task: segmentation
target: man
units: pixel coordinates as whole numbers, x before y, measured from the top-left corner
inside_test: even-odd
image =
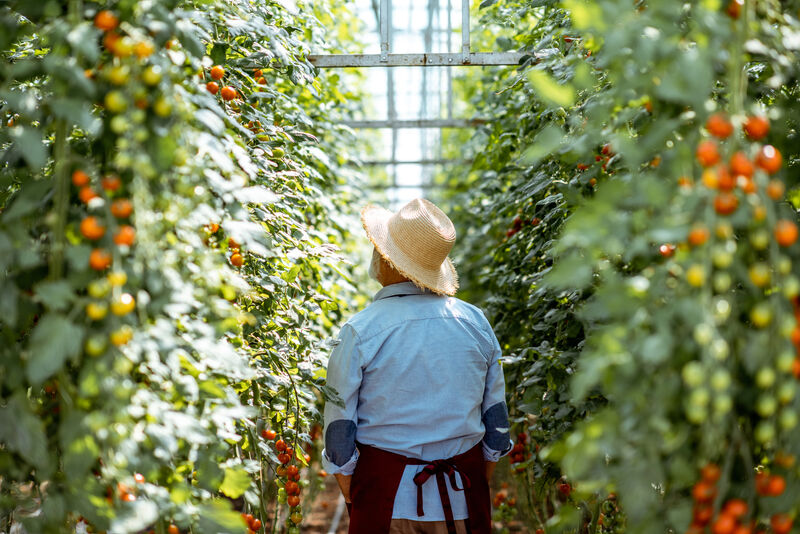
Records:
[[[452,296],[458,287],[456,270],[448,256],[456,237],[452,221],[429,200],[414,199],[396,213],[369,205],[362,210],[362,224],[374,248],[370,274],[384,286],[375,296],[373,302],[343,326],[329,361],[327,383],[338,392],[344,405],[327,402],[325,409],[325,445],[323,460],[324,468],[335,475],[350,510],[350,534],[487,534],[491,533],[488,481],[496,461],[511,449],[499,343],[481,310]]]

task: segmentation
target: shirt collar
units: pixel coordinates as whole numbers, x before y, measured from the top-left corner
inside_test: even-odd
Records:
[[[433,294],[430,290],[424,289],[417,286],[411,282],[402,282],[393,284],[384,287],[375,294],[373,298],[373,301],[395,296],[422,294]]]

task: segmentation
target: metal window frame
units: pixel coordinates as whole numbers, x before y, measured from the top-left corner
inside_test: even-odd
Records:
[[[391,0],[380,0],[379,18],[380,54],[329,54],[309,55],[308,59],[311,64],[319,68],[397,67],[402,66],[483,66],[518,65],[525,54],[521,52],[472,52],[470,41],[470,0],[462,0],[462,44],[460,53],[436,53],[394,54],[390,53],[391,31]]]

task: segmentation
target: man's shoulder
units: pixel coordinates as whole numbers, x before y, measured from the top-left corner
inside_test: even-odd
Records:
[[[384,299],[373,302],[350,318],[342,328],[349,327],[360,337],[364,337],[376,329],[381,329],[384,323],[396,323],[400,324],[414,316],[422,318],[437,316],[446,316],[469,321],[484,329],[492,329],[482,309],[456,297],[447,297],[428,295],[414,295],[397,299]],[[412,302],[413,306],[406,306]]]

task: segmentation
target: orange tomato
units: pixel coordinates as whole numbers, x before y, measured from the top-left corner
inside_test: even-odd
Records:
[[[79,197],[81,201],[88,204],[92,200],[98,197],[97,193],[89,186],[84,186],[86,187],[81,188],[79,192]]]
[[[107,251],[103,249],[93,249],[91,253],[90,252],[89,263],[90,267],[94,270],[101,271],[107,269],[111,265],[112,259],[111,255]]]
[[[71,180],[74,186],[79,187],[84,187],[88,185],[90,181],[90,178],[88,174],[81,170],[75,170],[72,174]]]
[[[733,534],[733,532],[736,527],[736,522],[734,518],[726,514],[721,514],[713,524],[711,529],[713,534]]]
[[[727,501],[724,506],[723,512],[728,515],[737,518],[741,517],[747,514],[748,508],[747,503],[741,499],[735,498]]]
[[[218,93],[219,89],[219,85],[215,82],[207,82],[206,87],[207,91],[214,95]]]
[[[798,237],[798,228],[795,222],[786,219],[782,219],[777,222],[775,226],[774,233],[777,243],[785,248],[795,243]]]
[[[129,199],[119,199],[111,203],[110,210],[113,216],[119,218],[127,218],[132,214],[133,210],[133,206]]]
[[[263,77],[260,77],[256,80],[257,84],[261,85],[265,85],[267,84],[267,80],[262,76]]]
[[[174,524],[170,524],[168,528],[168,534],[180,534],[180,531],[178,527]]]
[[[218,65],[215,65],[210,71],[210,75],[213,80],[220,80],[225,76],[225,72],[224,68]]]
[[[232,86],[226,86],[221,89],[221,95],[224,100],[229,101],[234,100],[237,96],[237,92]]]
[[[90,240],[97,240],[103,237],[105,233],[105,228],[95,216],[88,216],[81,221],[80,228],[81,234],[86,238]]]
[[[714,198],[714,207],[716,212],[721,215],[731,215],[738,207],[738,199],[734,193],[728,192],[721,192]]]
[[[716,164],[720,161],[720,156],[717,144],[714,140],[703,140],[698,146],[696,152],[696,156],[699,163],[704,167],[709,167]]]
[[[245,261],[240,253],[236,252],[237,253],[232,254],[230,258],[230,262],[233,266],[237,267],[241,267]]]
[[[94,24],[97,28],[107,32],[116,28],[119,22],[117,17],[109,10],[100,10],[96,15],[94,19]]]
[[[711,135],[718,138],[723,139],[727,138],[732,134],[734,129],[731,123],[728,119],[725,113],[720,112],[714,114],[709,117],[706,123],[706,128]]]
[[[293,507],[298,507],[300,504],[300,497],[298,496],[293,495],[288,497],[287,502],[290,507],[295,508]]]
[[[716,487],[712,484],[706,481],[702,481],[695,484],[693,488],[692,493],[694,500],[699,503],[709,503],[714,499],[717,493]]]
[[[748,138],[755,141],[761,140],[768,134],[770,127],[769,123],[766,118],[759,116],[749,116],[743,126],[743,129]]]
[[[753,174],[755,169],[753,164],[747,157],[745,153],[741,151],[737,151],[731,158],[730,163],[730,172],[735,176],[741,175],[750,178]]]
[[[701,470],[701,476],[703,480],[707,482],[714,483],[719,480],[721,474],[721,470],[718,465],[713,463],[709,463],[704,466]]]
[[[114,235],[113,239],[115,244],[120,245],[131,246],[134,242],[136,233],[134,227],[129,225],[124,225],[119,228],[118,232]]]
[[[708,240],[709,236],[709,232],[707,228],[703,226],[696,226],[691,229],[688,235],[688,242],[693,246],[699,246],[703,244]]]
[[[793,522],[792,518],[787,514],[776,514],[771,517],[770,522],[772,529],[775,534],[788,534],[791,530]]]
[[[261,434],[264,439],[270,440],[275,439],[276,435],[275,431],[266,429],[264,429]]]
[[[756,156],[755,163],[768,174],[775,174],[782,167],[782,156],[779,150],[771,145],[764,145]]]
[[[783,196],[785,192],[785,188],[784,184],[781,180],[777,179],[772,179],[767,186],[766,191],[767,195],[774,200],[778,201],[783,199]]]
[[[771,496],[780,496],[785,491],[786,487],[786,481],[782,476],[778,475],[773,475],[768,478],[766,488],[767,494]]]
[[[724,165],[720,165],[717,169],[717,185],[718,189],[725,191],[730,191],[735,187],[736,181],[735,174],[732,174]]]
[[[101,184],[104,190],[111,192],[114,192],[120,189],[121,185],[121,179],[116,175],[107,175],[101,180]]]

